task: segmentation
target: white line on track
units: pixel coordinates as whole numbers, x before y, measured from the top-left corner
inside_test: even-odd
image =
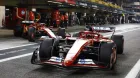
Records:
[[[38,43],[31,43],[33,44],[28,44],[17,46],[6,48],[0,49],[0,51],[3,50],[11,49],[16,48],[22,47],[29,46],[37,44]]]
[[[11,54],[19,52],[22,52],[28,49],[21,49],[19,50],[10,51],[8,52],[0,53],[0,55],[4,55]]]
[[[135,28],[137,29],[127,30],[123,30],[122,32],[114,33],[116,34],[120,34],[133,31],[138,30],[140,29],[140,28]],[[104,35],[107,36],[112,36],[110,34],[108,35]]]
[[[125,78],[135,78],[140,70],[140,66],[139,68],[140,64],[140,58],[139,60],[131,70],[127,75]],[[32,53],[27,53],[29,54],[25,54],[21,55],[8,58],[4,59],[2,59],[1,58],[0,63],[2,62],[5,62],[11,60],[20,58],[32,55]],[[122,32],[114,33],[116,34],[120,34],[133,31],[138,30],[140,29],[140,28],[135,28],[137,29],[127,30],[123,30]],[[29,44],[20,46],[18,46],[16,48],[18,47],[22,47],[31,45],[35,45],[37,43],[33,44]],[[105,35],[108,36],[112,36],[110,35]],[[15,48],[16,47],[12,47],[13,48]],[[8,47],[7,49],[9,49]]]
[[[125,78],[136,78],[140,70],[140,58],[137,63],[135,65],[127,75]]]
[[[29,53],[21,55],[8,58],[4,59],[2,59],[1,58],[0,63],[2,62],[5,62],[11,60],[20,58],[32,55],[32,53]]]

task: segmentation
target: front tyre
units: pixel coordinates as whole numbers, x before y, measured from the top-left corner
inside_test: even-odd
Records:
[[[101,43],[100,51],[100,55],[99,58],[100,62],[104,63],[105,66],[108,66],[106,67],[112,70],[114,67],[116,63],[117,57],[117,52],[116,54],[117,49],[116,51],[116,45],[113,43],[108,43],[105,42]]]
[[[40,45],[39,52],[39,56],[41,61],[45,61],[49,60],[52,56],[53,43],[53,39],[47,39],[43,41]]]

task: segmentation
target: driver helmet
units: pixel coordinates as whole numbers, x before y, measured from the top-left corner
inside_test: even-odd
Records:
[[[85,30],[88,31],[92,31],[92,27],[90,26],[86,26]]]
[[[93,38],[93,35],[92,34],[88,34],[87,33],[86,38],[91,39],[89,38]]]

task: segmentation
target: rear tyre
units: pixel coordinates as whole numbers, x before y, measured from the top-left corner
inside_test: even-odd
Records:
[[[43,61],[49,60],[51,58],[52,54],[51,51],[52,53],[53,40],[54,39],[47,39],[43,41],[40,45],[39,52],[40,60]]]
[[[101,62],[106,66],[108,66],[106,67],[112,70],[114,67],[116,63],[117,56],[116,49],[116,45],[113,43],[101,43],[100,51],[100,55],[99,58],[100,62]]]
[[[35,41],[35,28],[31,27],[30,27],[28,31],[28,41],[33,42]]]
[[[118,54],[122,54],[123,53],[124,45],[124,36],[122,35],[114,35],[113,34],[112,39],[115,43],[117,47],[117,52]]]

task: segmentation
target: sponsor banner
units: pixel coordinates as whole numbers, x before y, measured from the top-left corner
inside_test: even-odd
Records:
[[[88,0],[91,2],[96,2],[96,0]]]
[[[49,61],[56,62],[60,62],[58,63],[62,62],[62,58],[58,57],[51,57]]]
[[[74,0],[65,0],[68,2],[66,3],[72,4],[76,4],[76,1]]]
[[[92,59],[79,59],[78,62],[78,64],[95,64]]]
[[[97,5],[90,5],[91,8],[97,8]]]
[[[61,2],[65,2],[67,0],[56,0],[54,1]]]
[[[70,4],[76,4],[76,1],[74,0],[56,0],[54,1],[60,2],[64,2]]]
[[[100,0],[88,0],[89,2],[94,3],[100,4],[103,5],[114,8],[121,9],[121,7],[117,5],[115,5],[111,3]]]
[[[83,6],[88,6],[88,4],[83,2],[78,2],[78,5]]]
[[[88,3],[83,1],[84,2],[79,1],[78,0],[76,4],[80,6],[88,7],[93,8],[97,8],[98,6],[93,4],[89,2]]]

